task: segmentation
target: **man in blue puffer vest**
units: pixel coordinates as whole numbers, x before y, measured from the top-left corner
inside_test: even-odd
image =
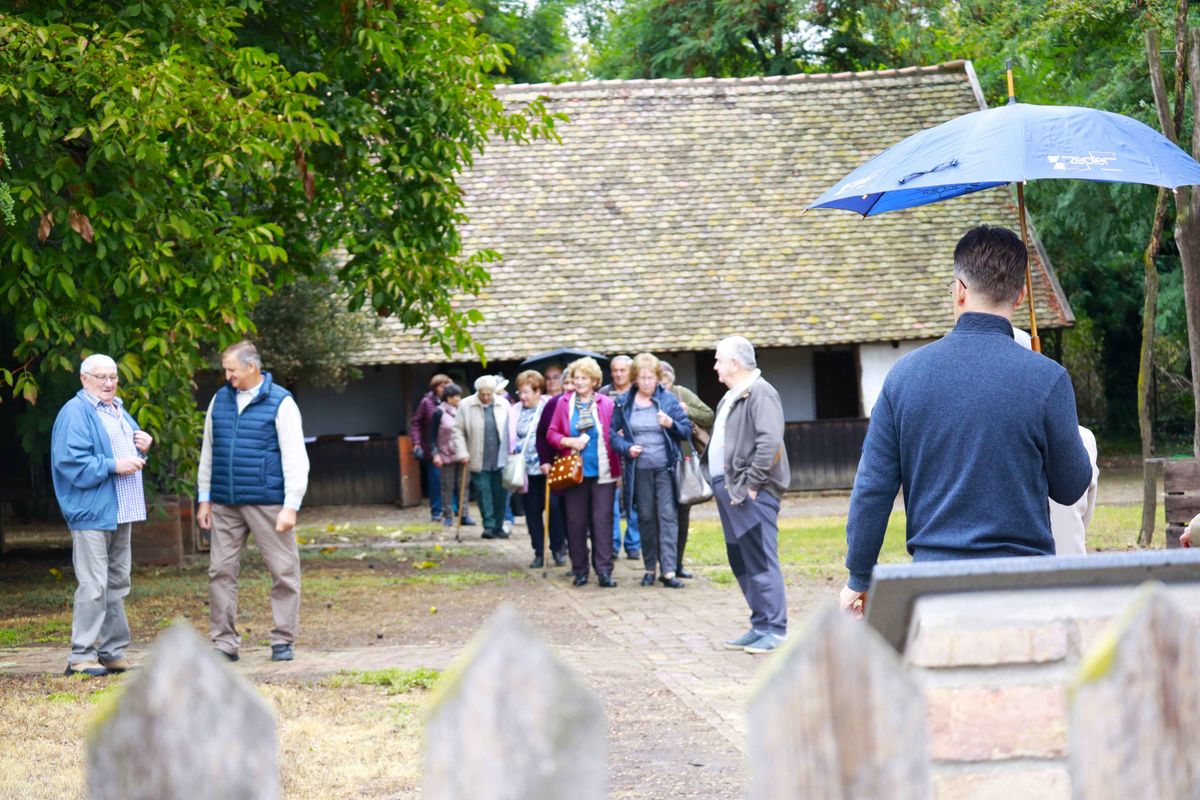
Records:
[[[131,546],[131,522],[146,520],[146,512],[141,473],[152,438],[136,424],[116,395],[119,378],[115,362],[107,355],[95,354],[85,359],[79,368],[82,388],[59,412],[53,428],[51,444],[52,477],[57,499],[72,535],[74,569],[78,583],[73,606],[71,648],[66,675],[98,676],[124,671],[131,667],[123,652],[131,641],[123,603],[130,590]]]
[[[300,560],[294,532],[297,513],[307,487],[309,466],[299,410],[290,392],[273,383],[270,373],[262,372],[260,355],[252,343],[244,341],[226,348],[221,361],[228,382],[215,394],[207,412],[198,477],[198,525],[212,530],[209,578],[210,634],[214,647],[232,662],[238,660],[240,637],[236,629],[237,609],[237,582],[241,552],[251,532],[273,579],[270,596],[274,626],[269,635],[273,661],[292,661],[299,618],[300,592]]]

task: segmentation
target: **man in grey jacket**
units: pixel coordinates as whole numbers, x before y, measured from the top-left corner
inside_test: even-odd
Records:
[[[760,376],[752,344],[742,336],[731,336],[717,344],[714,370],[728,390],[718,405],[707,456],[712,484],[722,522],[730,565],[751,610],[751,629],[741,636],[725,643],[726,648],[762,654],[777,649],[787,637],[787,614],[784,584],[778,556],[778,518],[781,496],[790,483],[790,471],[784,445],[784,420],[780,396],[773,386]]]

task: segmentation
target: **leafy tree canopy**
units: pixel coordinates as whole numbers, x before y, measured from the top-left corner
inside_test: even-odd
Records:
[[[205,353],[252,332],[251,311],[262,296],[303,276],[317,275],[325,256],[336,255],[336,277],[352,304],[395,316],[446,349],[478,349],[466,329],[476,312],[454,308],[451,296],[483,287],[494,252],[464,253],[455,227],[463,220],[456,176],[495,135],[517,140],[553,135],[554,120],[537,104],[506,110],[490,91],[489,75],[503,63],[503,50],[475,30],[476,12],[463,0],[281,0],[184,0],[114,4],[95,0],[14,0],[0,17],[0,121],[8,130],[1,173],[17,203],[15,223],[0,221],[0,309],[13,347],[0,379],[31,405],[46,387],[55,405],[72,388],[81,355],[101,351],[118,358],[123,396],[138,420],[158,435],[160,478],[186,478],[199,432],[190,376],[205,365]],[[25,419],[27,450],[49,429],[53,406]]]

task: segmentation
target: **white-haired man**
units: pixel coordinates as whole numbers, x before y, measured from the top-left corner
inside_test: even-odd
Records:
[[[728,390],[718,405],[707,456],[712,485],[722,523],[730,565],[751,611],[751,628],[743,635],[725,643],[725,647],[753,653],[768,653],[782,644],[787,635],[787,614],[785,590],[778,555],[778,518],[781,496],[790,484],[790,471],[784,444],[784,417],[779,393],[761,375],[752,344],[742,336],[730,336],[717,345],[714,370]]]
[[[261,370],[261,357],[252,342],[242,341],[227,348],[221,356],[226,382],[210,403],[206,418],[198,475],[198,525],[212,531],[209,577],[210,635],[214,647],[232,662],[239,659],[240,636],[236,628],[240,555],[252,532],[272,579],[270,598],[274,627],[269,634],[272,661],[292,661],[299,620],[300,596],[300,559],[294,530],[297,516],[307,486],[309,467],[300,412],[292,395]]]
[[[153,438],[140,428],[116,395],[119,381],[116,362],[106,355],[96,354],[85,359],[80,366],[81,390],[61,408],[53,427],[51,444],[52,478],[58,502],[72,535],[74,569],[78,584],[73,605],[71,647],[66,674],[96,676],[125,671],[130,665],[123,652],[132,640],[123,605],[130,588],[131,553],[130,549],[131,523],[147,518],[141,474]]]
[[[476,491],[484,528],[482,539],[508,538],[510,534],[503,529],[507,495],[501,481],[503,467],[512,448],[508,423],[509,403],[496,395],[496,376],[483,375],[474,382],[475,394],[465,398],[459,403],[454,433],[455,449],[459,454],[468,454],[461,462],[468,464]]]

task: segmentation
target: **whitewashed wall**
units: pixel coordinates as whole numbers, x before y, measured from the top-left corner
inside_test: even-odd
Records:
[[[895,343],[877,343],[863,344],[859,346],[861,377],[861,395],[864,413],[869,416],[882,388],[885,377],[897,360],[904,355],[917,349],[932,340],[914,340]]]

